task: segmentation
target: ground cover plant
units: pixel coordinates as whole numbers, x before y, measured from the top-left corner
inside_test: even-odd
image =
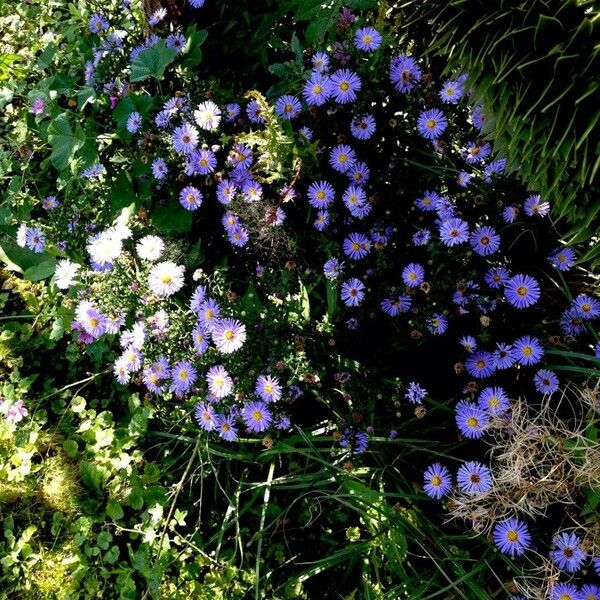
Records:
[[[3,49],[2,104],[4,197],[0,214],[3,291],[2,374],[2,592],[6,597],[225,598],[543,598],[581,600],[599,597],[600,551],[597,424],[600,302],[589,265],[597,239],[588,236],[575,246],[563,243],[550,201],[507,168],[509,158],[494,147],[494,118],[466,71],[426,55],[427,24],[421,18],[405,28],[406,7],[374,2],[274,3],[259,16],[244,8],[230,16],[227,4],[196,1],[149,7],[127,2],[100,6],[26,3],[2,20],[40,22],[42,41],[19,56],[28,29],[16,33]],[[255,24],[224,49],[221,35],[242,21]]]

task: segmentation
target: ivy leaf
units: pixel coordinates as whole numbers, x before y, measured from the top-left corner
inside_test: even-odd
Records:
[[[61,113],[48,125],[48,142],[53,146],[53,151],[50,157],[51,163],[57,170],[61,171],[66,169],[78,149],[82,147],[85,142],[85,135],[83,129],[77,124],[73,130],[66,113]]]
[[[149,77],[153,77],[158,80],[162,79],[167,66],[172,63],[177,54],[176,50],[166,47],[166,42],[162,40],[151,47],[144,50],[132,61],[131,68],[131,82],[136,82],[141,81]]]

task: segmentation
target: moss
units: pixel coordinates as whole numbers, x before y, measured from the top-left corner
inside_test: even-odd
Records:
[[[60,600],[74,597],[72,592],[76,592],[76,584],[72,574],[77,567],[79,563],[75,546],[70,543],[56,550],[46,551],[40,551],[40,559],[31,571],[31,581],[32,589],[31,598],[49,598]]]
[[[39,494],[41,499],[45,505],[53,510],[62,512],[68,515],[74,515],[78,509],[78,504],[77,500],[81,490],[77,477],[77,473],[73,465],[66,460],[60,453],[55,456],[45,459],[41,469],[38,487]]]

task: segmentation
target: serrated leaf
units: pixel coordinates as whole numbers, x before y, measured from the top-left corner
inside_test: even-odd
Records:
[[[166,47],[166,42],[163,40],[146,49],[139,53],[137,57],[131,62],[131,81],[136,82],[141,81],[149,77],[152,77],[158,80],[162,79],[167,66],[172,63],[177,55],[177,51]]]

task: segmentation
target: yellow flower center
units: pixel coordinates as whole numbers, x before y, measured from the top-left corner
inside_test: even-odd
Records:
[[[317,199],[322,200],[324,199],[326,195],[324,191],[323,190],[319,190],[316,194]]]
[[[592,307],[591,306],[589,303],[583,303],[581,306],[581,310],[584,312],[591,312]]]
[[[231,329],[227,329],[224,335],[224,337],[229,341],[230,341],[234,339],[235,335],[234,331]]]
[[[170,284],[172,282],[172,278],[171,275],[167,274],[165,274],[161,276],[161,282],[166,285]]]
[[[187,380],[189,376],[188,372],[184,370],[180,370],[178,374],[179,379],[183,381]]]
[[[361,245],[358,243],[354,242],[353,244],[352,242],[352,249],[353,251],[357,251],[361,249]]]
[[[347,154],[341,153],[338,158],[338,162],[342,163],[343,164],[347,162],[348,158]]]
[[[433,129],[436,125],[437,123],[435,119],[429,118],[426,123],[426,127],[429,129]]]
[[[284,108],[285,112],[288,113],[292,112],[293,108],[293,106],[289,103],[287,103]]]
[[[485,246],[489,245],[490,241],[490,240],[487,236],[483,236],[480,240],[480,243]]]
[[[96,328],[98,326],[99,322],[99,321],[97,318],[93,317],[89,319],[89,324],[92,328]]]
[[[255,410],[252,414],[252,418],[253,420],[258,422],[262,420],[263,416],[261,412],[259,410]]]
[[[350,87],[348,83],[349,82],[343,81],[339,86],[340,90],[344,92],[348,91]]]
[[[435,487],[439,487],[442,483],[442,479],[438,475],[434,475],[431,479],[431,485],[433,485]]]
[[[466,422],[468,426],[474,428],[478,426],[479,424],[478,419],[472,416],[473,417],[469,417]]]
[[[522,297],[523,297],[527,296],[528,292],[528,288],[525,286],[519,286],[517,289],[517,294]]]
[[[368,35],[365,35],[363,38],[363,43],[366,45],[368,45],[372,43],[372,36]]]
[[[314,95],[317,95],[322,93],[322,86],[319,84],[315,84],[312,90]]]
[[[516,542],[518,539],[519,538],[518,533],[516,530],[509,530],[506,536],[508,541],[512,542]]]
[[[223,422],[221,426],[222,431],[224,432],[228,432],[231,428],[231,427],[228,422]]]
[[[531,356],[533,353],[533,349],[530,347],[532,346],[525,346],[522,350],[522,354],[525,356]]]
[[[223,376],[219,375],[214,378],[213,383],[214,387],[219,388],[223,387],[225,383]]]
[[[266,393],[271,394],[273,393],[273,385],[271,384],[265,384],[265,386],[264,388]]]

